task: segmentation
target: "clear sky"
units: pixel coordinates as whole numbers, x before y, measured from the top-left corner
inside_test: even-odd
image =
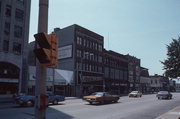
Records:
[[[180,34],[180,0],[49,0],[49,16],[48,31],[49,33],[53,31],[53,29],[57,27],[62,28],[73,24],[77,24],[101,35],[104,36],[104,47],[108,50],[112,50],[119,53],[124,54],[129,54],[138,58],[141,59],[141,66],[149,69],[150,75],[157,74],[163,74],[162,65],[159,61],[163,61],[166,57],[167,50],[165,46],[172,41],[172,37],[173,38],[177,39]],[[31,0],[32,4],[31,5],[30,35],[30,42],[34,41],[33,34],[37,33],[38,13],[39,0]]]

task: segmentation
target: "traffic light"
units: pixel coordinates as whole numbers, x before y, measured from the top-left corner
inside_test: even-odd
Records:
[[[34,35],[34,36],[36,40],[36,42],[39,46],[39,48],[35,49],[34,50],[35,55],[39,61],[41,65],[48,66],[57,66],[58,58],[57,60],[58,50],[58,45],[57,38],[55,34],[55,33],[50,34],[42,33],[38,33]]]

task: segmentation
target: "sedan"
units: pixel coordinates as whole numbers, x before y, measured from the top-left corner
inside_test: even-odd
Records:
[[[159,91],[157,95],[155,96],[159,99],[172,99],[172,94],[168,91]]]
[[[132,91],[131,94],[130,92],[128,96],[131,97],[142,97],[142,93],[138,91]]]
[[[105,103],[114,102],[119,102],[117,101],[121,98],[117,95],[111,95],[110,93],[106,92],[96,92],[88,96],[84,96],[83,99],[84,100],[90,103],[90,104],[97,103],[95,102],[103,104]]]

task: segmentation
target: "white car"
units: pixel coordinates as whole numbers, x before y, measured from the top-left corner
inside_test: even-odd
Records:
[[[132,91],[131,94],[130,92],[128,96],[131,97],[142,97],[142,93],[138,91]]]

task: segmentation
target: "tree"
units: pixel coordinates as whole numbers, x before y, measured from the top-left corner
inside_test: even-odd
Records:
[[[165,71],[165,75],[168,77],[172,78],[176,78],[180,77],[180,37],[177,38],[179,39],[172,39],[173,41],[168,45],[167,46],[167,59],[164,60],[164,62],[160,62],[164,65],[163,68]]]

